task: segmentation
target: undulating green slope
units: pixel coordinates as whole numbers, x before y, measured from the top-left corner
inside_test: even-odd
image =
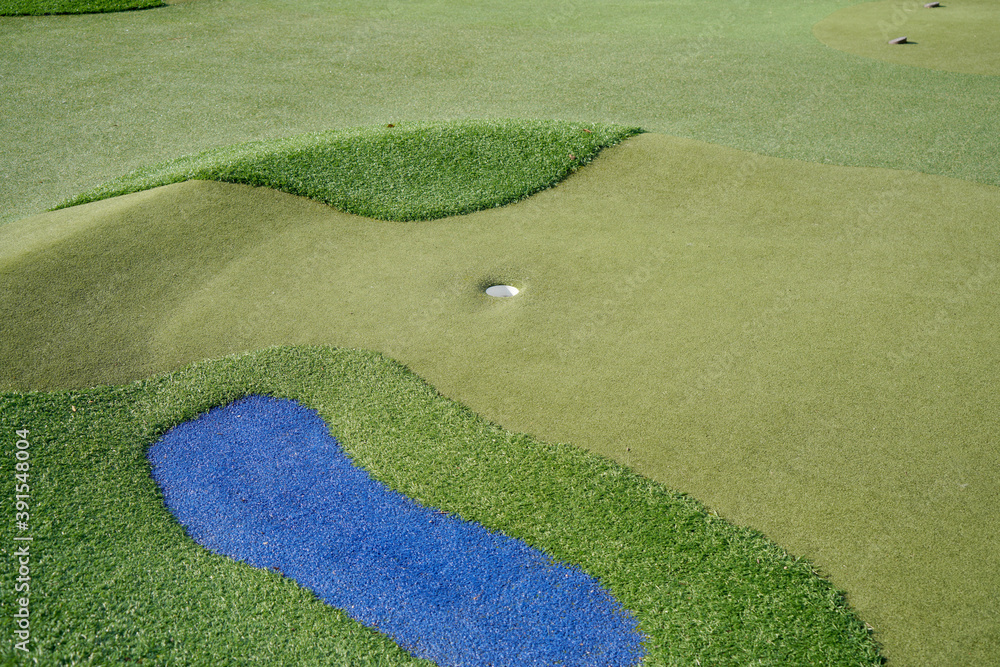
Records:
[[[990,64],[997,36],[979,0],[955,0],[923,15],[922,3],[888,3],[891,16],[871,14],[919,42],[890,52],[896,63],[854,48],[872,36],[861,14],[888,4],[841,0],[615,2],[505,1],[196,0],[140,12],[0,18],[0,277],[2,388],[64,388],[138,379],[200,359],[273,344],[320,343],[377,349],[410,365],[445,394],[509,429],[603,453],[668,487],[685,491],[737,524],[751,526],[828,573],[876,632],[892,665],[989,665],[1000,645],[997,446],[995,392],[999,204],[993,186],[1000,185],[1000,94]],[[419,225],[398,225],[337,214],[325,206],[263,189],[193,181],[37,216],[48,208],[136,169],[229,146],[352,127],[385,128],[474,118],[576,119],[713,142],[713,147],[651,134],[630,139],[576,174],[564,183],[513,206]],[[493,280],[516,284],[523,298],[491,302],[481,289]],[[828,27],[849,16],[843,49],[833,48]],[[831,164],[916,171],[835,170]],[[806,161],[775,163],[760,154]]]
[[[853,5],[836,12],[813,26],[815,35],[827,45],[845,52],[895,63],[946,71],[995,77],[1000,75],[1000,6],[989,0],[968,0],[940,3],[938,7],[930,8],[919,2],[897,2],[883,0]],[[906,44],[894,45],[888,42],[906,36]]]
[[[353,460],[380,480],[423,503],[521,539],[596,576],[635,616],[644,635],[647,666],[700,662],[721,665],[772,664],[878,665],[880,657],[865,625],[847,608],[840,593],[814,574],[807,562],[790,556],[758,534],[728,524],[693,501],[620,466],[568,446],[549,445],[501,430],[439,395],[400,365],[369,352],[285,347],[199,365],[132,385],[76,392],[0,395],[2,432],[26,436],[33,513],[26,532],[31,538],[30,620],[35,633],[30,654],[45,664],[147,662],[160,665],[285,664],[387,665],[424,664],[277,573],[255,569],[197,546],[168,512],[149,473],[144,449],[167,429],[210,408],[252,393],[291,398],[318,411]],[[2,658],[25,657],[6,640],[0,648]],[[3,588],[13,590],[17,572],[4,568]],[[3,495],[13,494],[13,475],[3,475]],[[14,605],[7,605],[3,617],[10,628]]]
[[[286,139],[229,146],[142,169],[64,202],[61,208],[187,180],[200,179],[263,186],[321,201],[347,212],[385,220],[421,220],[457,215],[512,203],[551,186],[594,158],[599,151],[641,131],[637,128],[552,121],[472,120],[448,123],[416,123],[311,134]]]
[[[733,522],[756,528],[829,574],[902,665],[987,659],[993,649],[997,543],[993,371],[1000,361],[993,331],[997,315],[997,188],[913,173],[851,169],[771,159],[700,143],[644,133],[610,149],[562,183],[514,205],[419,224],[379,222],[337,212],[323,204],[263,188],[194,181],[78,206],[9,224],[0,231],[0,271],[11,290],[3,293],[4,387],[42,389],[126,382],[197,360],[279,344],[328,344],[377,350],[402,361],[451,398],[510,429],[596,451],[700,500]],[[494,281],[521,288],[516,298],[495,300],[481,290]]]
[[[5,49],[0,50],[0,94],[10,110],[0,120],[0,222],[36,213],[135,169],[229,145],[343,128],[466,118],[551,118],[622,124],[777,156],[819,162],[916,170],[1000,185],[1000,98],[993,78],[896,65],[831,49],[813,35],[813,26],[847,4],[850,0],[779,0],[762,5],[741,0],[592,3],[428,0],[424,2],[359,3],[342,0],[198,0],[150,11],[37,19],[0,18]]]

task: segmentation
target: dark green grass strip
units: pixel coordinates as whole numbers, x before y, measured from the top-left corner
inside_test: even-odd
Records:
[[[317,200],[347,212],[385,220],[424,220],[456,215],[513,203],[553,185],[593,158],[602,150],[640,132],[638,128],[613,125],[521,120],[470,120],[454,122],[399,124],[302,135],[285,139],[239,144],[188,156],[137,171],[74,198],[56,207],[62,208],[187,180],[212,180],[268,187]]]
[[[80,14],[124,11],[164,6],[163,0],[0,0],[0,15],[14,16],[23,15]]]
[[[879,652],[865,627],[826,580],[756,532],[732,526],[692,500],[604,459],[569,446],[545,444],[489,424],[459,404],[443,398],[406,368],[376,353],[319,347],[284,347],[200,364],[134,384],[75,392],[0,394],[0,433],[11,452],[19,428],[30,431],[31,581],[32,656],[46,663],[123,664],[127,662],[197,665],[238,664],[419,664],[382,637],[359,626],[277,573],[255,570],[199,548],[166,511],[149,473],[144,450],[171,426],[253,392],[293,399],[318,411],[355,461],[391,487],[424,503],[519,538],[598,577],[637,617],[650,650],[645,664],[778,665],[879,665]],[[12,456],[6,456],[0,486],[4,499],[13,495]],[[15,573],[7,553],[0,586],[13,591]],[[2,623],[12,628],[12,606],[5,605]],[[13,656],[12,641],[3,642],[0,658]],[[5,526],[4,550],[15,542]]]

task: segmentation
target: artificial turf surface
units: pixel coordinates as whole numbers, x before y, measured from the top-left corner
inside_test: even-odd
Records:
[[[841,0],[778,0],[763,7],[741,0],[588,3],[568,1],[403,2],[359,3],[342,0],[199,0],[150,11],[78,16],[0,18],[4,49],[0,50],[0,95],[11,112],[0,117],[0,222],[36,213],[132,170],[225,145],[344,128],[413,121],[465,118],[555,118],[626,124],[771,155],[827,163],[907,169],[1000,184],[1000,97],[993,79],[886,63],[831,49],[813,36],[812,26],[853,2]]]
[[[601,150],[641,131],[637,128],[551,121],[471,120],[454,123],[413,123],[331,132],[225,147],[142,169],[62,203],[57,209],[188,180],[212,180],[266,187],[314,199],[350,213],[386,220],[421,220],[457,215],[516,202],[552,185],[589,161]]]
[[[938,8],[926,8],[923,2],[900,2],[891,0],[853,5],[836,12],[814,26],[814,33],[822,42],[834,48],[854,54],[900,64],[961,73],[996,76],[1000,74],[1000,6],[991,0],[960,0],[942,3]],[[907,37],[906,45],[890,45],[888,41],[900,37]]]
[[[58,14],[73,14],[115,12],[156,7],[162,7],[165,3],[161,0],[0,0],[0,16],[34,16]]]
[[[195,360],[284,343],[324,343],[380,350],[404,361],[449,396],[506,427],[597,451],[701,500],[736,522],[761,528],[793,553],[810,555],[847,590],[869,623],[921,656],[989,651],[996,566],[995,470],[990,415],[992,369],[1000,362],[989,342],[996,315],[997,229],[989,222],[1000,201],[996,187],[897,171],[849,169],[772,159],[654,134],[640,134],[611,149],[558,185],[512,206],[433,221],[388,223],[337,212],[323,204],[262,188],[196,180],[44,214],[0,229],[4,281],[4,385],[13,388],[56,388],[127,382]],[[521,288],[517,298],[495,301],[481,291],[495,281]],[[930,624],[944,637],[968,637],[957,645],[924,643]]]
[[[374,479],[351,461],[319,415],[293,400],[251,395],[173,427],[148,450],[153,476],[164,495],[165,504],[191,538],[212,551],[264,570],[275,570],[315,593],[321,600],[391,638],[413,655],[444,665],[570,665],[601,667],[630,666],[642,661],[644,636],[637,631],[635,618],[590,575],[518,540],[413,500]]]
[[[697,503],[619,465],[571,446],[547,444],[501,429],[440,395],[401,365],[372,352],[284,347],[205,363],[129,385],[61,392],[0,395],[0,426],[5,434],[28,430],[32,508],[31,583],[32,655],[45,664],[80,663],[378,665],[422,664],[272,569],[257,569],[206,550],[191,540],[165,507],[150,472],[145,450],[153,444],[158,471],[165,463],[155,442],[172,428],[210,409],[253,394],[291,399],[318,412],[354,462],[383,483],[425,505],[519,539],[598,578],[637,618],[649,664],[779,664],[876,665],[880,659],[867,629],[830,584],[816,575],[808,562],[789,555],[755,531],[734,527]],[[16,572],[3,568],[3,588],[12,590]],[[4,494],[12,494],[13,475],[0,479]],[[273,483],[275,494],[295,486],[291,481]],[[12,643],[3,642],[0,656],[13,657]],[[451,623],[473,621],[457,613]]]
[[[202,184],[169,192],[190,202],[168,204],[157,192],[129,200],[132,230],[146,222],[165,226],[144,245],[120,224],[121,253],[103,257],[118,204],[17,226],[2,242],[6,258],[48,251],[39,268],[20,263],[16,285],[29,286],[2,332],[13,378],[41,386],[144,374],[257,341],[365,341],[414,365],[447,393],[510,427],[604,452],[817,560],[877,630],[892,664],[988,664],[999,646],[996,570],[996,418],[990,399],[995,352],[995,206],[971,185],[901,173],[884,180],[863,169],[853,178],[796,179],[801,165],[777,170],[749,196],[751,215],[735,193],[713,209],[716,189],[680,188],[677,207],[667,197],[684,170],[714,178],[721,163],[742,179],[770,162],[729,150],[692,152],[682,143],[632,153],[634,181],[614,176],[612,188],[626,188],[601,215],[688,221],[682,231],[714,240],[668,273],[658,260],[603,269],[611,281],[583,281],[597,301],[567,283],[532,321],[538,332],[562,333],[578,318],[560,361],[587,353],[566,370],[521,339],[524,306],[471,296],[491,276],[534,286],[540,264],[559,254],[526,247],[514,258],[476,248],[469,262],[411,299],[421,310],[398,309],[440,343],[424,341],[378,309],[350,310],[367,290],[400,298],[377,280],[338,295],[320,258],[298,262],[300,277],[331,298],[314,311],[296,309],[293,289],[278,320],[267,320],[264,278],[241,283],[252,264],[291,287],[297,278],[264,250],[245,261],[243,253],[284,233],[285,205],[256,190],[235,197]],[[13,112],[0,116],[0,220],[17,220],[135,168],[222,145],[344,127],[475,116],[574,118],[621,123],[810,162],[891,167],[996,184],[1000,132],[996,78],[890,63],[831,49],[816,39],[813,26],[852,2],[663,2],[591,6],[571,3],[403,3],[217,2],[207,0],[146,12],[91,16],[0,19],[3,97]],[[492,329],[449,329],[467,317],[445,307],[454,294],[501,325],[498,346],[448,353],[448,345]],[[234,340],[212,343],[215,311],[181,296],[204,286],[252,295],[228,316]],[[198,217],[230,209],[228,244],[213,249],[198,238]],[[603,305],[622,301],[654,308],[645,327],[614,342],[593,333],[645,320]],[[591,243],[585,234],[558,247],[603,268],[596,246],[613,238],[609,231]],[[628,351],[658,320],[657,311],[671,318],[659,342]],[[659,281],[687,299],[666,310],[648,286]],[[363,254],[375,246],[345,234],[346,245],[302,237],[332,252],[348,246]],[[66,273],[100,289],[75,288],[54,269],[57,249],[67,250]],[[812,239],[796,224],[821,210],[834,217],[816,222]],[[535,227],[552,212],[529,199],[511,210],[536,210]],[[156,239],[192,250],[160,258]],[[88,255],[109,274],[102,279],[80,267]],[[695,396],[674,413],[670,389]],[[116,331],[100,321],[110,312],[126,313]],[[58,238],[90,227],[104,239]],[[404,270],[388,264],[389,283],[399,287]],[[604,198],[607,188],[586,180],[590,197]],[[163,326],[161,316],[176,309],[181,321]],[[773,230],[767,196],[779,201]],[[431,240],[410,247],[435,256]],[[30,286],[30,271],[54,287]],[[609,423],[618,440],[596,437]],[[129,257],[154,259],[148,271]],[[682,157],[671,172],[655,168]],[[589,221],[593,206],[573,210]]]

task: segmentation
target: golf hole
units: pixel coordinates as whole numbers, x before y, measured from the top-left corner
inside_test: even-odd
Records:
[[[494,285],[486,288],[486,294],[492,297],[509,297],[516,296],[520,291],[515,287],[507,285]]]

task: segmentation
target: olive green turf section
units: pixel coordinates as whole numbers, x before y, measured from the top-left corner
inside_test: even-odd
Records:
[[[400,360],[447,395],[503,427],[598,452],[704,502],[729,520],[753,527],[826,572],[876,631],[889,659],[900,665],[987,664],[998,648],[1000,569],[995,373],[1000,361],[997,338],[1000,188],[908,172],[834,167],[768,158],[687,140],[645,133],[613,147],[562,183],[515,205],[431,222],[389,223],[343,214],[319,203],[261,188],[206,182],[182,183],[20,220],[0,229],[0,274],[10,289],[2,293],[3,387],[44,389],[124,382],[200,359],[277,344],[322,344],[375,349]],[[516,298],[491,300],[481,290],[496,281],[521,288]]]
[[[468,120],[443,123],[411,123],[310,134],[278,140],[240,144],[180,158],[134,172],[60,204],[62,208],[187,180],[212,180],[266,187],[314,199],[347,212],[379,219],[403,221],[440,218],[513,203],[554,184],[590,161],[602,149],[642,131],[638,128],[553,121],[503,120]]]
[[[69,16],[0,18],[0,94],[5,110],[0,120],[0,224],[37,213],[132,170],[228,145],[342,128],[470,118],[579,119],[597,123],[617,123],[781,157],[826,163],[914,170],[1000,185],[1000,96],[994,79],[887,63],[831,49],[816,38],[812,27],[851,0],[711,0],[624,0],[607,4],[580,0],[378,0],[199,0],[149,11]]]
[[[208,552],[191,541],[166,509],[150,475],[144,450],[171,426],[250,393],[290,398],[318,411],[353,460],[383,482],[422,503],[520,539],[597,577],[636,618],[646,644],[645,665],[704,664],[741,666],[753,664],[879,665],[880,657],[867,629],[828,582],[815,575],[808,562],[791,556],[756,532],[731,525],[693,501],[608,460],[563,445],[551,445],[500,429],[442,396],[399,364],[372,352],[286,347],[206,363],[130,385],[73,392],[0,395],[0,420],[6,445],[13,449],[18,430],[27,429],[32,506],[31,615],[34,655],[44,664],[270,665],[426,665],[275,572],[258,570]],[[9,498],[15,478],[5,462],[0,487]],[[3,568],[4,590],[14,589],[15,571]],[[1,618],[12,627],[13,605],[6,605]],[[11,641],[3,642],[0,659],[14,654]],[[4,527],[5,560],[13,541]]]
[[[853,5],[835,12],[815,25],[813,31],[819,40],[833,48],[850,53],[893,63],[961,73],[996,76],[1000,74],[1000,4],[992,0],[954,0],[942,2],[938,8],[925,8],[926,3],[916,0],[882,0]],[[906,36],[907,44],[893,45],[888,41]]]
[[[0,0],[0,16],[16,16],[96,13],[124,11],[164,6],[163,0]]]

